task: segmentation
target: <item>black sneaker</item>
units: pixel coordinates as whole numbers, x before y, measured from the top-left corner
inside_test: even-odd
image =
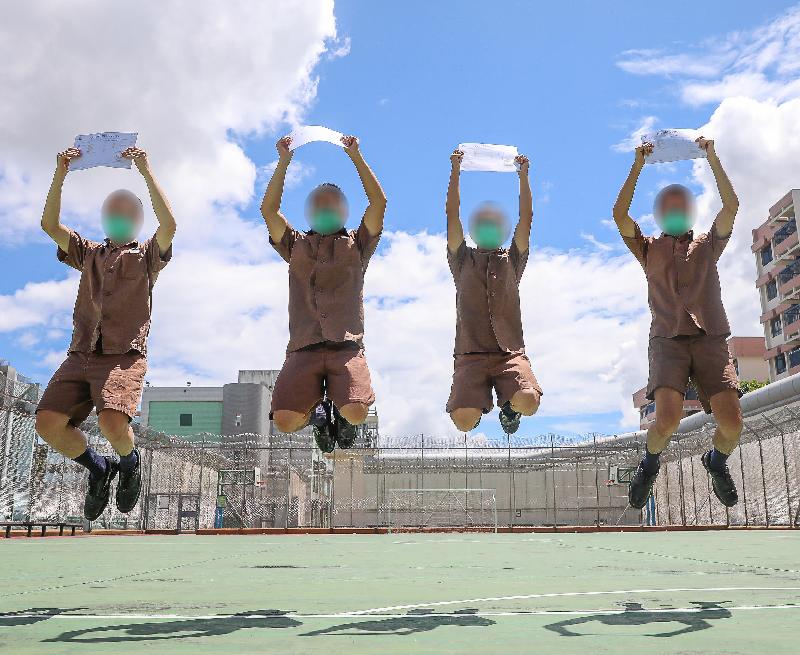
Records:
[[[89,521],[93,521],[97,519],[107,507],[110,497],[110,487],[112,482],[118,471],[117,462],[109,457],[103,457],[106,461],[106,472],[102,477],[93,479],[90,475],[84,505],[84,517]]]
[[[317,446],[322,452],[329,453],[333,451],[336,443],[334,432],[334,427],[331,414],[331,405],[330,401],[323,400],[317,406],[312,413],[310,424],[312,425],[315,441]]]
[[[701,458],[701,462],[708,472],[712,481],[712,487],[715,495],[722,504],[727,507],[732,507],[738,503],[738,495],[735,483],[726,463],[722,470],[718,470],[712,467],[710,461],[711,453],[710,451],[703,454]]]
[[[500,410],[499,415],[500,423],[505,433],[509,435],[514,434],[518,429],[520,425],[521,413],[517,412],[512,409],[510,401],[507,401]]]
[[[636,509],[642,509],[646,503],[651,493],[653,486],[658,475],[658,470],[652,473],[647,471],[640,463],[629,485],[628,497],[630,506]]]
[[[141,460],[138,450],[135,450],[137,458],[136,466],[130,470],[125,470],[119,469],[119,479],[116,491],[116,506],[120,513],[129,513],[136,505],[140,496],[141,486]]]
[[[334,436],[336,443],[340,448],[345,449],[352,448],[358,436],[358,427],[350,423],[340,415],[338,410],[334,405],[333,410],[334,414],[335,430]]]

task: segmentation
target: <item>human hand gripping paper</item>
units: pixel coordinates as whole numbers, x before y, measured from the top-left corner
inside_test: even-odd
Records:
[[[137,133],[104,132],[93,134],[79,135],[75,137],[74,147],[80,150],[81,156],[71,160],[70,165],[71,171],[103,166],[117,168],[131,168],[132,160],[122,157],[120,153],[136,145]]]
[[[463,143],[458,145],[458,150],[464,153],[461,162],[461,171],[470,171],[513,172],[517,171],[517,165],[514,160],[519,154],[516,146],[475,143]]]
[[[328,142],[341,147],[344,147],[342,142],[343,134],[323,126],[310,125],[308,126],[301,126],[296,128],[288,135],[291,140],[291,149],[293,150],[308,143],[317,141]]]
[[[690,129],[666,129],[642,136],[642,143],[649,143],[653,145],[653,151],[645,157],[645,163],[662,163],[703,158],[707,156],[707,152],[699,147],[695,140],[701,135],[696,130]]]

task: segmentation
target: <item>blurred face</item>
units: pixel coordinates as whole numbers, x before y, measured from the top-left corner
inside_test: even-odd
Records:
[[[688,214],[689,212],[689,207],[688,200],[685,194],[678,192],[671,192],[663,195],[661,202],[661,215],[673,212],[682,212]]]
[[[656,221],[664,233],[677,237],[686,234],[692,227],[694,223],[694,199],[689,190],[676,185],[664,189],[657,197],[654,209]]]
[[[470,234],[473,239],[480,249],[494,250],[500,248],[508,238],[510,229],[508,221],[502,212],[493,208],[483,208],[476,211],[470,222]]]
[[[309,199],[308,208],[308,219],[313,230],[318,233],[324,235],[332,234],[341,230],[345,224],[347,216],[347,205],[342,195],[334,190],[320,189],[313,192]]]
[[[103,204],[102,213],[102,221],[104,232],[111,241],[118,244],[125,244],[135,240],[142,226],[143,218],[143,212],[142,205],[134,194],[124,191],[118,191],[109,195]]]

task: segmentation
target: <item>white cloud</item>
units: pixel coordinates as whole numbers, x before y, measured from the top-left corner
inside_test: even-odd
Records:
[[[70,144],[77,133],[106,130],[139,131],[139,144],[148,151],[153,166],[183,224],[178,237],[184,247],[226,234],[243,241],[250,230],[233,211],[226,214],[225,230],[219,230],[219,216],[251,200],[257,168],[242,149],[241,137],[259,137],[284,122],[297,123],[316,94],[314,67],[331,43],[342,57],[346,42],[337,42],[332,0],[296,0],[289,11],[276,11],[273,3],[200,1],[193,3],[191,12],[180,2],[108,4],[99,0],[73,2],[21,3],[5,13],[0,28],[0,85],[4,96],[0,109],[0,238],[17,241],[40,237],[37,223],[58,150]],[[63,213],[73,224],[96,231],[98,206],[108,191],[124,185],[146,197],[146,191],[136,171],[99,169],[70,173],[65,186]]]
[[[685,52],[673,53],[656,50],[629,51],[622,54],[617,66],[632,74],[663,76],[678,80],[677,91],[685,102],[696,105],[717,102],[738,96],[762,100],[783,101],[800,95],[800,81],[797,76],[800,66],[800,7],[794,7],[769,23],[753,30],[733,32],[723,36],[708,39]]]
[[[638,126],[626,138],[612,146],[612,149],[617,152],[632,152],[634,149],[642,144],[642,137],[652,132],[657,120],[657,116],[643,116]]]

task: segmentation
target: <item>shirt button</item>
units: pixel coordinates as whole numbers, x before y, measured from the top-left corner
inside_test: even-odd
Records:
[[[495,296],[495,292],[493,291],[489,294],[493,297]]]
[[[321,315],[321,319],[322,317],[323,319],[327,317],[327,314],[326,313],[322,313]]]

